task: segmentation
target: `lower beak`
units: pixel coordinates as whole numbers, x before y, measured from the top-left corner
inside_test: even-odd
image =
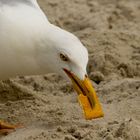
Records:
[[[91,83],[89,78],[86,75],[84,80],[81,80],[75,75],[69,71],[65,69],[64,70],[71,80],[73,84],[74,89],[77,91],[78,95],[78,99],[80,103],[81,107],[82,106],[85,116],[85,118],[89,120],[89,119],[93,119],[103,117],[104,115],[99,101],[95,91]]]

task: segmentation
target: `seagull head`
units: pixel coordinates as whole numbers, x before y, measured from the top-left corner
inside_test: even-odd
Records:
[[[55,39],[55,43],[53,44],[57,45],[53,47],[55,48],[55,65],[57,68],[54,69],[57,74],[58,72],[61,76],[65,77],[64,71],[67,74],[68,71],[72,73],[78,77],[79,79],[84,80],[87,75],[86,69],[88,61],[88,52],[87,50],[80,41],[77,37],[70,33],[63,30],[61,30],[62,33],[57,36],[59,38]]]
[[[49,68],[51,72],[55,72],[64,77],[68,77],[72,82],[74,88],[77,92],[78,94],[78,99],[80,103],[83,108],[86,120],[87,119],[97,118],[103,116],[103,112],[102,111],[101,106],[97,97],[94,89],[89,78],[88,77],[86,69],[88,61],[88,51],[76,36],[56,26],[52,25],[50,30],[48,30],[47,43],[47,59],[47,63],[43,66],[47,65],[47,70],[49,66]],[[44,52],[45,55],[45,49],[43,52]]]

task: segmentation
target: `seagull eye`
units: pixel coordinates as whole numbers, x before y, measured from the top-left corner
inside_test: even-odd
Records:
[[[69,61],[69,59],[67,55],[60,53],[60,56],[61,60],[65,61]]]

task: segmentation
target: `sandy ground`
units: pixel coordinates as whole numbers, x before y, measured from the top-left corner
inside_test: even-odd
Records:
[[[88,72],[92,80],[103,107],[105,115],[104,118],[88,121],[85,120],[81,109],[77,100],[76,94],[73,90],[70,83],[67,82],[59,76],[54,74],[51,74],[43,76],[22,77],[0,82],[0,118],[11,123],[22,123],[25,127],[7,136],[0,137],[1,140],[94,140],[140,140],[140,0],[39,0],[39,2],[51,22],[73,33],[78,36],[88,49],[90,54],[90,59],[88,68]]]

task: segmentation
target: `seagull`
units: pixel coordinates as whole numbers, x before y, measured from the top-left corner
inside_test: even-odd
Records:
[[[92,119],[96,118],[103,117],[103,113],[102,108],[95,91],[89,78],[87,74],[86,69],[88,61],[88,51],[76,36],[71,33],[64,30],[50,23],[45,15],[39,6],[36,0],[0,0],[0,80],[3,80],[17,76],[36,75],[41,75],[49,73],[56,73],[68,79],[72,82],[73,86],[76,91],[78,96],[78,100],[82,108],[84,113],[85,119]],[[0,132],[8,133],[16,129],[19,125],[12,125],[0,120]]]

